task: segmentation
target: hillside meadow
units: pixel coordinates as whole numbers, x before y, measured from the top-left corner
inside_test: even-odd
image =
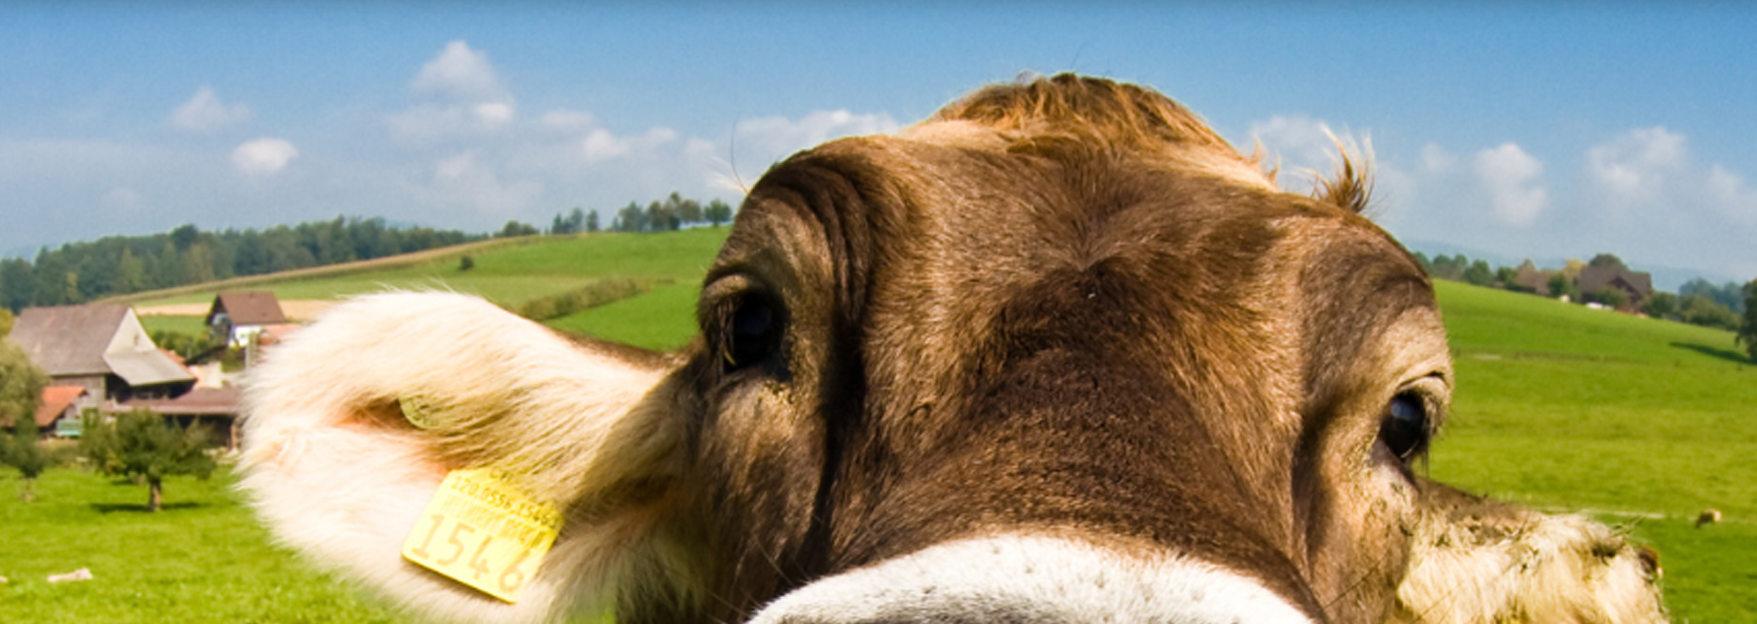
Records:
[[[1425,469],[1435,479],[1549,511],[1577,511],[1623,528],[1661,552],[1667,598],[1676,622],[1757,622],[1757,435],[1757,368],[1739,356],[1730,333],[1604,312],[1528,296],[1441,281],[1436,287],[1452,343],[1458,383],[1451,418]],[[223,472],[212,481],[173,480],[167,488],[168,511],[153,516],[137,511],[145,493],[132,486],[62,468],[43,478],[38,504],[16,503],[16,480],[0,488],[0,523],[10,534],[0,541],[0,574],[14,580],[0,587],[0,621],[381,622],[395,617],[273,546],[249,517]],[[721,229],[657,234],[535,238],[472,251],[474,269],[459,271],[459,255],[442,254],[377,270],[348,268],[253,283],[286,299],[331,299],[388,288],[473,292],[508,307],[608,278],[638,277],[654,283],[645,293],[550,321],[553,327],[660,349],[677,347],[693,337],[696,288],[726,232]],[[137,297],[138,307],[210,301],[214,288]],[[96,580],[48,586],[42,576],[90,566]],[[200,327],[188,317],[144,317],[149,327]],[[1722,510],[1725,522],[1696,529],[1693,519],[1707,507]]]

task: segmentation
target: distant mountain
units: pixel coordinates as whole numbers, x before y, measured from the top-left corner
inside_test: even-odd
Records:
[[[1685,283],[1693,279],[1702,278],[1719,285],[1729,282],[1744,283],[1746,280],[1702,270],[1647,264],[1625,258],[1632,270],[1648,272],[1652,275],[1654,289],[1675,293]],[[1407,240],[1402,242],[1412,251],[1419,251],[1429,256],[1462,254],[1473,260],[1482,259],[1495,266],[1517,266],[1528,257],[1513,257],[1441,242]],[[1558,268],[1564,265],[1567,259],[1559,256],[1529,257],[1540,268]],[[1584,261],[1591,260],[1590,256],[1577,259]]]

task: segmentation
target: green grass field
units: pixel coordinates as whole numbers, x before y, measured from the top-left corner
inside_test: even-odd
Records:
[[[1433,478],[1549,511],[1580,511],[1621,527],[1662,552],[1667,600],[1677,622],[1757,622],[1757,418],[1757,369],[1734,350],[1731,333],[1586,309],[1533,297],[1443,282],[1436,286],[1451,338],[1458,383],[1452,417],[1427,467]],[[16,503],[13,489],[0,488],[0,526],[13,532],[0,542],[0,574],[15,579],[0,588],[0,621],[373,622],[387,615],[273,547],[217,476],[214,482],[172,481],[167,501],[195,503],[154,516],[133,511],[145,492],[63,469],[44,479],[39,504]],[[610,235],[538,240],[479,251],[474,271],[459,273],[455,257],[385,270],[265,283],[284,299],[337,297],[384,288],[442,288],[477,293],[505,305],[566,290],[598,278],[622,276],[673,280],[641,295],[557,319],[549,325],[656,349],[676,348],[694,336],[694,301],[703,272],[726,233],[721,229],[638,236]],[[98,579],[84,584],[48,586],[41,576],[90,566]],[[1692,521],[1705,507],[1724,511],[1726,522],[1698,529]],[[211,293],[188,292],[139,304],[211,299]]]
[[[1661,550],[1668,601],[1678,622],[1757,621],[1757,461],[1757,368],[1734,349],[1732,333],[1587,309],[1529,296],[1442,282],[1437,287],[1452,345],[1458,381],[1453,417],[1432,456],[1433,477],[1502,498],[1551,510],[1585,510],[1604,521],[1631,527],[1634,534]],[[1726,523],[1695,529],[1696,514],[1709,507],[1724,511]]]
[[[254,623],[395,622],[389,611],[365,601],[360,594],[275,547],[230,487],[230,475],[223,470],[207,481],[184,477],[166,479],[164,510],[155,514],[145,513],[146,487],[68,469],[53,469],[36,483],[37,502],[18,502],[20,482],[8,475],[0,487],[0,525],[7,535],[0,539],[0,575],[9,578],[0,588],[0,623]],[[88,568],[93,580],[50,584],[46,576]]]

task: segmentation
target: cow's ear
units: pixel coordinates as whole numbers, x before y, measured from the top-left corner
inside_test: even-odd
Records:
[[[641,553],[653,550],[651,528],[666,514],[681,467],[683,446],[675,360],[626,348],[574,341],[475,298],[458,294],[398,294],[366,296],[340,305],[266,353],[247,381],[240,485],[280,541],[373,588],[407,610],[429,618],[468,621],[544,621],[610,607],[619,581],[643,563]],[[508,604],[404,560],[402,549],[446,475],[455,469],[487,467],[508,475],[531,498],[555,505],[562,518],[561,537],[515,603]]]
[[[1410,555],[1410,567],[1397,592],[1398,611],[1390,621],[1431,623],[1476,622],[1607,622],[1651,624],[1667,622],[1658,581],[1661,574],[1657,552],[1631,544],[1620,532],[1581,516],[1543,514],[1466,493],[1437,483],[1424,481]]]

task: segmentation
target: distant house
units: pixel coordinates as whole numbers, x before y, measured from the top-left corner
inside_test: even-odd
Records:
[[[247,347],[255,336],[270,327],[284,325],[289,323],[274,293],[267,291],[234,291],[218,293],[206,318],[206,323],[216,336],[226,336],[229,347],[238,348]]]
[[[1527,259],[1515,269],[1514,284],[1521,290],[1547,297],[1551,295],[1549,281],[1556,272],[1537,269],[1531,259]]]
[[[1639,310],[1643,302],[1653,294],[1651,275],[1646,272],[1631,271],[1625,267],[1614,263],[1610,265],[1588,266],[1583,269],[1576,281],[1577,290],[1584,295],[1597,292],[1608,288],[1622,292],[1626,298],[1624,304],[1618,310],[1627,311]]]
[[[39,434],[43,437],[78,437],[80,414],[77,404],[86,393],[84,387],[74,386],[51,386],[45,388],[34,417]],[[0,419],[0,429],[11,429],[16,424],[12,418]]]
[[[9,339],[25,351],[34,364],[50,376],[52,386],[79,387],[85,391],[74,400],[75,411],[141,398],[171,398],[187,392],[195,382],[195,376],[156,347],[130,306],[111,304],[26,308],[18,316]]]

